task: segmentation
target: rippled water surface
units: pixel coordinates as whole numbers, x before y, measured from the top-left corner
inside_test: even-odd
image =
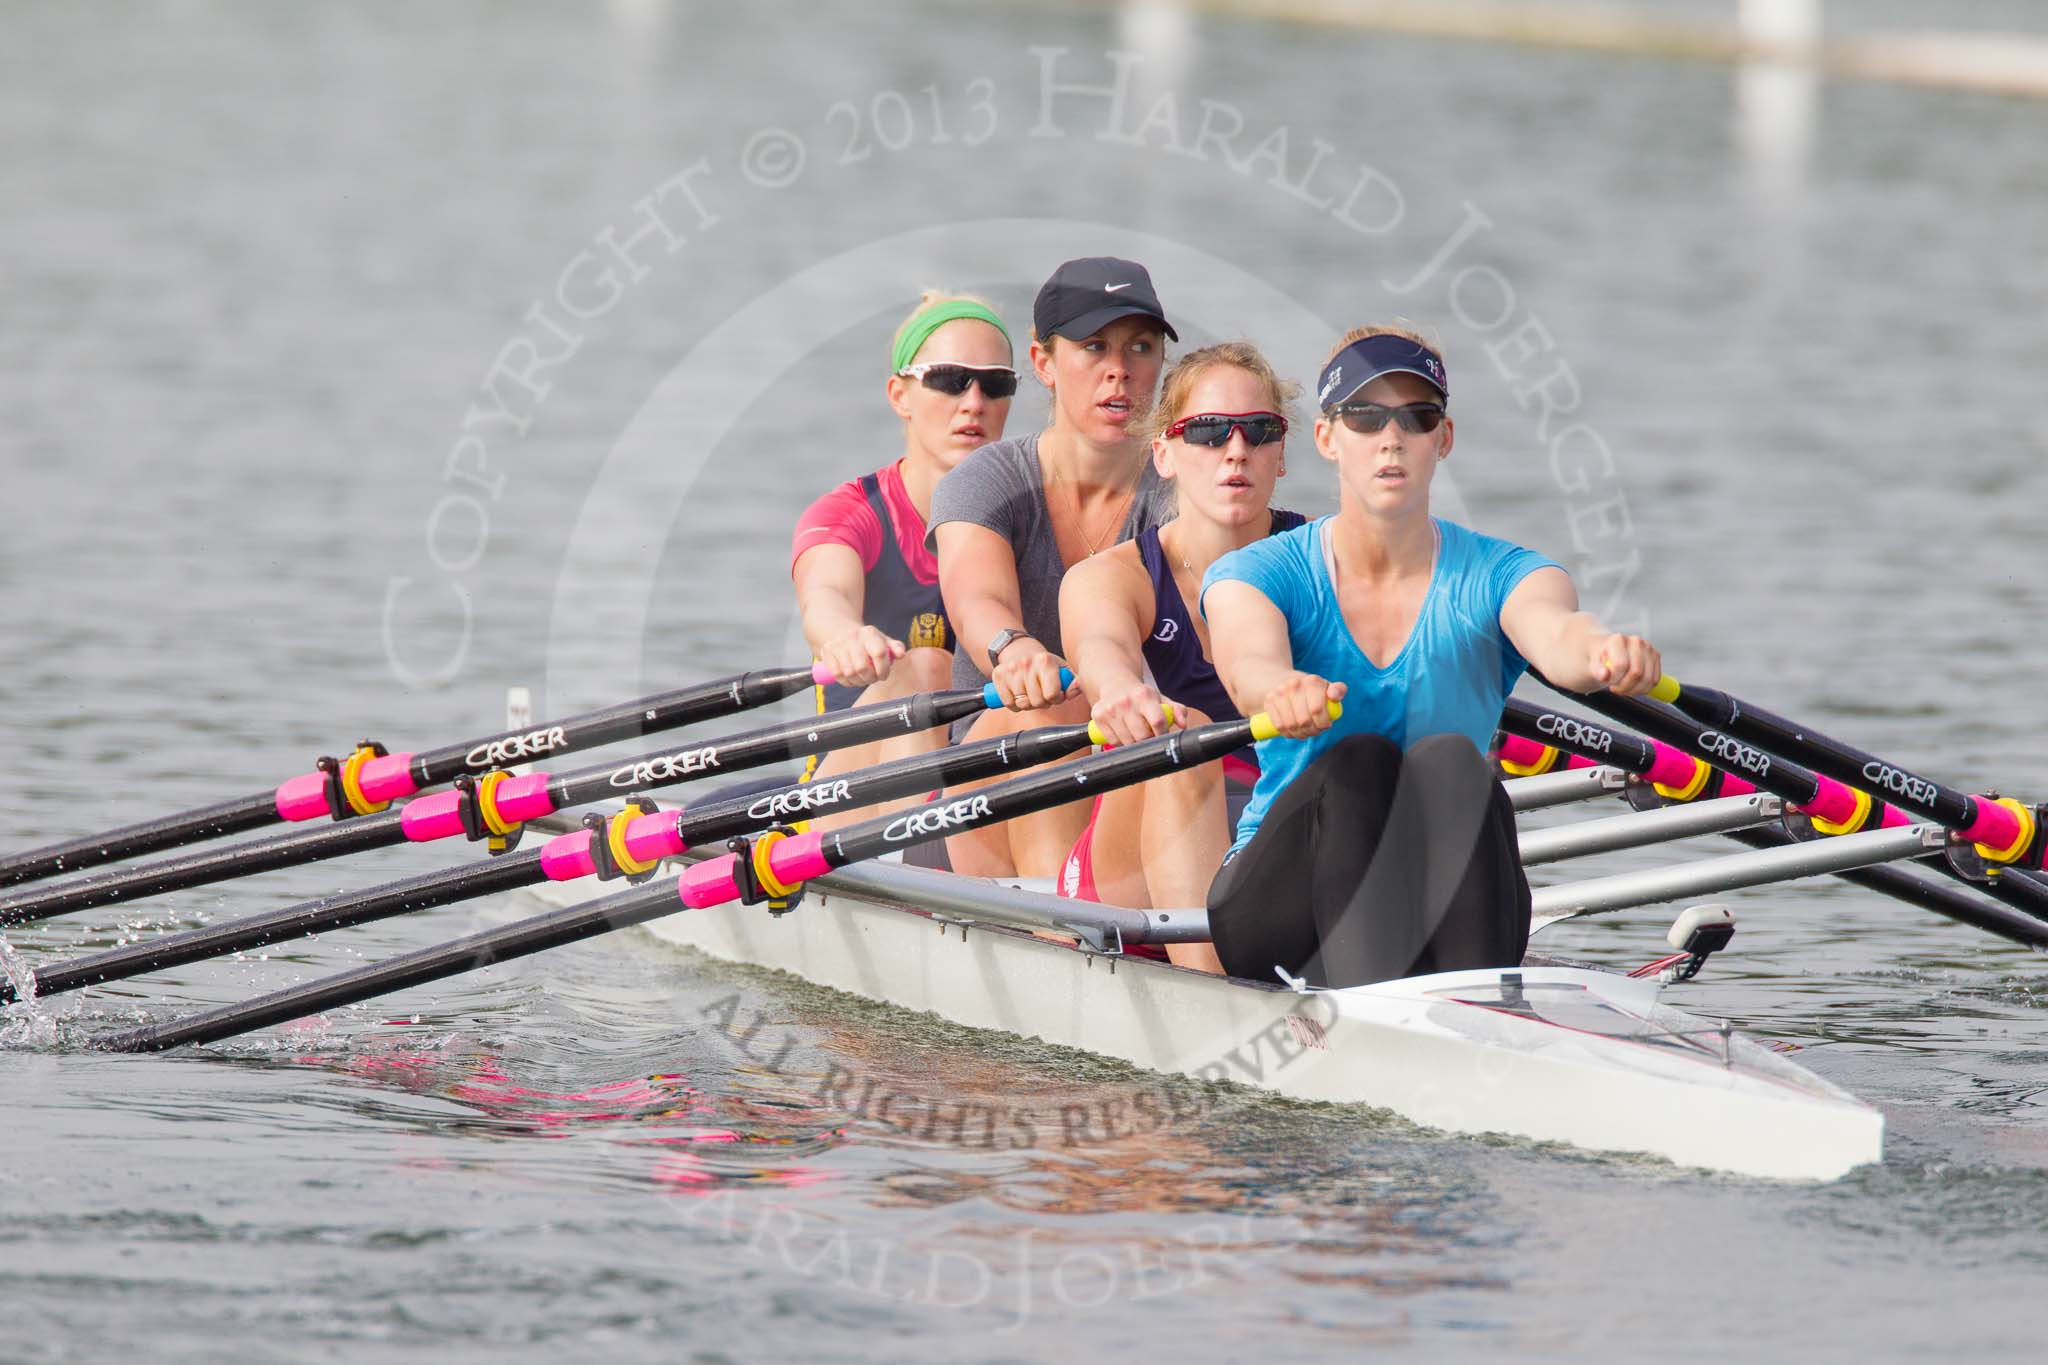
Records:
[[[2038,103],[1751,70],[1095,7],[677,7],[14,7],[0,49],[0,488],[0,793],[16,848],[265,787],[363,734],[412,747],[496,729],[507,684],[533,685],[544,716],[802,655],[785,599],[787,530],[806,498],[893,451],[880,385],[888,333],[918,287],[977,287],[1022,321],[1037,280],[1062,257],[1111,250],[1147,260],[1187,342],[1250,333],[1305,378],[1341,326],[1401,313],[1444,337],[1459,403],[1454,505],[1471,522],[1567,559],[1602,612],[1652,631],[1679,674],[1726,687],[1960,784],[2042,794],[2044,373],[2048,259]],[[1220,1094],[1137,1131],[1106,1118],[1157,1078],[689,958],[629,931],[182,1055],[105,1056],[89,1040],[537,912],[525,895],[445,909],[55,999],[0,1015],[7,1160],[0,1162],[0,1358],[551,1357],[568,1348],[634,1358],[1008,1359],[1109,1354],[1799,1358],[2036,1357],[2048,1256],[2047,975],[2038,956],[1851,888],[1812,883],[1731,896],[1745,927],[1682,1003],[1775,1042],[1886,1113],[1887,1160],[1831,1186],[1785,1188],[1517,1144],[1447,1140],[1371,1113]],[[9,969],[446,865],[468,852],[400,849],[9,929]],[[1656,955],[1668,915],[1645,910],[1549,931],[1553,950],[1620,965]],[[1954,6],[1959,27],[2026,28],[2031,6]],[[1317,511],[1329,485],[1303,448],[1285,497]],[[961,1126],[962,1105],[1032,1117],[1000,1131]],[[1844,25],[1927,20],[1890,5]]]

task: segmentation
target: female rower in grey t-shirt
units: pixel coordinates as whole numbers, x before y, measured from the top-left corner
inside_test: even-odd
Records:
[[[931,521],[942,595],[954,630],[956,687],[992,679],[1011,709],[978,717],[964,737],[978,740],[1046,724],[1085,723],[1089,706],[1077,690],[1070,701],[1060,683],[1058,587],[1068,567],[1173,515],[1172,490],[1152,469],[1147,442],[1133,435],[1154,400],[1167,339],[1176,339],[1143,266],[1113,258],[1087,258],[1063,263],[1044,284],[1034,304],[1033,371],[1053,393],[1053,422],[1043,433],[984,445],[941,480],[934,494]],[[953,869],[972,875],[1052,876],[1088,820],[1086,801],[957,835],[946,842]]]

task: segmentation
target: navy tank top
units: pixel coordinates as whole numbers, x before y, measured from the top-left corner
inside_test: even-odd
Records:
[[[859,487],[884,530],[876,563],[864,576],[863,620],[911,648],[928,647],[951,650],[954,642],[938,583],[921,583],[903,556],[896,533],[897,529],[874,472],[860,478]],[[851,707],[863,689],[835,684],[816,688],[819,713]]]
[[[1159,526],[1149,526],[1135,538],[1139,554],[1151,581],[1155,599],[1155,625],[1142,644],[1142,653],[1160,695],[1199,709],[1215,722],[1241,718],[1211,662],[1205,657],[1191,618],[1159,540]],[[1269,535],[1293,529],[1306,520],[1298,513],[1272,508]]]

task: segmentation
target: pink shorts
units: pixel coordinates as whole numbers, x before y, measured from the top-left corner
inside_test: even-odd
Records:
[[[1103,798],[1099,794],[1094,800],[1088,824],[1069,851],[1057,879],[1056,892],[1060,897],[1100,902],[1101,898],[1093,875],[1092,846]],[[1234,752],[1221,760],[1228,793],[1234,788],[1246,799],[1259,776],[1259,767]],[[1162,945],[1136,944],[1126,947],[1126,955],[1164,961],[1170,960]],[[1232,800],[1232,819],[1241,807],[1241,799]]]
[[[1100,902],[1092,868],[1092,844],[1103,799],[1099,794],[1094,800],[1088,825],[1072,846],[1059,874],[1056,890],[1060,897]],[[1170,960],[1163,947],[1150,944],[1130,944],[1125,949],[1125,955],[1161,961]]]

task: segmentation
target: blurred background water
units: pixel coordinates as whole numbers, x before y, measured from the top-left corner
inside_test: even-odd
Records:
[[[981,289],[1021,325],[1037,282],[1060,258],[1113,250],[1148,262],[1186,343],[1247,333],[1305,380],[1343,326],[1401,314],[1442,337],[1459,406],[1454,504],[1469,521],[1572,563],[1593,606],[1652,633],[1680,674],[1719,684],[1961,784],[2039,794],[2044,424],[2034,399],[2047,358],[2042,103],[2007,96],[1818,77],[1800,68],[1476,42],[1156,5],[711,6],[12,6],[0,20],[0,709],[9,847],[264,787],[362,734],[413,746],[496,729],[507,683],[534,684],[543,716],[802,655],[786,599],[787,531],[808,498],[896,449],[880,390],[888,335],[921,286]],[[1141,1139],[977,1145],[892,1118],[826,1083],[854,1070],[916,1114],[957,1098],[1089,1107],[1144,1078],[681,957],[628,933],[187,1056],[108,1058],[83,1048],[94,1032],[244,996],[534,911],[529,899],[460,907],[54,1001],[0,1018],[9,1158],[0,1164],[0,1358],[301,1358],[389,1350],[461,1359],[594,1346],[626,1357],[1009,1358],[1136,1349],[1202,1358],[1292,1354],[1848,1357],[2037,1355],[2048,1179],[2040,1056],[2048,976],[2035,956],[1862,893],[1815,883],[1734,896],[1744,930],[1683,1002],[1780,1042],[1887,1113],[1888,1160],[1832,1187],[1785,1189],[1514,1145],[1448,1141],[1369,1115],[1242,1098]],[[9,930],[26,963],[444,864],[451,854],[401,850]],[[1655,955],[1666,916],[1643,911],[1552,931],[1552,949],[1621,964]],[[1976,0],[1939,11],[1954,30],[2040,32],[2037,6]],[[1922,6],[1836,3],[1830,34],[1931,23]],[[1730,6],[1670,0],[1625,13],[1718,25]],[[1284,499],[1327,508],[1326,476],[1298,460]]]

